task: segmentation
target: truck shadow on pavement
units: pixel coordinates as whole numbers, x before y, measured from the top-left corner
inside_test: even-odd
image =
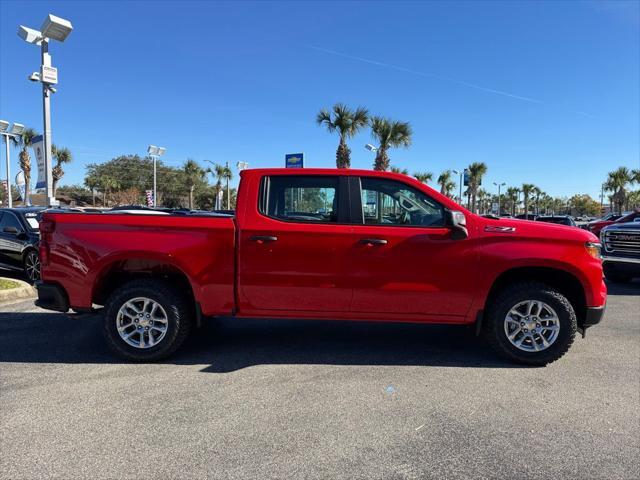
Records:
[[[182,365],[209,365],[201,371],[213,373],[227,373],[255,365],[288,364],[423,366],[480,367],[511,368],[518,366],[500,360],[468,327],[431,325],[295,320],[254,320],[220,319],[205,320],[203,326],[195,330],[176,354],[160,363]],[[127,364],[111,354],[102,338],[102,324],[99,315],[77,317],[45,312],[39,313],[0,313],[0,363],[52,363]]]
[[[213,373],[227,373],[257,365],[311,365],[432,366],[486,368],[517,368],[521,366],[500,360],[481,339],[476,337],[471,328],[458,326],[331,321],[217,319],[204,321],[202,327],[194,330],[180,350],[170,358],[159,363],[181,365],[208,365],[201,371]],[[0,362],[49,363],[124,364],[128,363],[111,354],[102,338],[102,321],[98,314],[77,317],[47,312],[29,313],[17,312],[13,313],[0,313]],[[610,295],[640,295],[640,281],[627,284],[608,284]]]

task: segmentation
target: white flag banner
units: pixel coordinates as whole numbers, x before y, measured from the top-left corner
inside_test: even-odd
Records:
[[[43,136],[39,135],[34,137],[32,141],[32,146],[35,156],[37,163],[38,169],[38,173],[37,182],[35,188],[36,190],[41,189],[46,189],[46,179]]]
[[[24,174],[22,170],[21,170],[16,174],[15,181],[15,185],[17,189],[18,193],[18,200],[23,200],[25,197],[26,184],[25,183],[25,178]]]

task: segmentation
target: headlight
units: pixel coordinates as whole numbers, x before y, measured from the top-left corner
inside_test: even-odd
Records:
[[[585,245],[586,250],[589,255],[596,259],[601,259],[601,245],[600,243],[590,242],[586,242]]]

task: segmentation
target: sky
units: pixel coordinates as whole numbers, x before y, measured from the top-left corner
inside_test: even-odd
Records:
[[[489,166],[483,186],[493,192],[493,182],[516,186],[532,182],[555,197],[587,192],[597,199],[607,172],[621,166],[640,168],[640,2],[533,1],[529,2],[285,2],[127,1],[39,2],[0,0],[0,118],[42,129],[42,100],[39,86],[26,78],[39,68],[39,49],[22,41],[16,34],[19,23],[38,29],[48,12],[72,21],[74,29],[64,44],[51,41],[50,52],[60,77],[52,103],[53,143],[71,148],[74,158],[61,184],[82,184],[86,164],[104,162],[121,154],[144,154],[149,143],[166,147],[165,163],[178,167],[188,158],[224,163],[249,162],[251,167],[284,166],[284,154],[304,152],[306,167],[334,167],[338,138],[315,124],[316,112],[337,102],[366,107],[373,114],[411,123],[414,133],[411,148],[390,150],[391,164],[413,172],[458,169],[480,160]],[[353,168],[371,168],[374,156],[363,145],[374,142],[367,129],[349,141]],[[17,154],[14,150],[12,172],[17,172]],[[2,154],[0,176],[6,176]]]

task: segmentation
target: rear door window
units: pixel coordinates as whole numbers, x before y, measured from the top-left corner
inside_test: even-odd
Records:
[[[263,194],[260,209],[262,213],[270,217],[286,221],[312,223],[338,223],[338,198],[339,192],[337,176],[287,176],[269,176],[263,183]]]

